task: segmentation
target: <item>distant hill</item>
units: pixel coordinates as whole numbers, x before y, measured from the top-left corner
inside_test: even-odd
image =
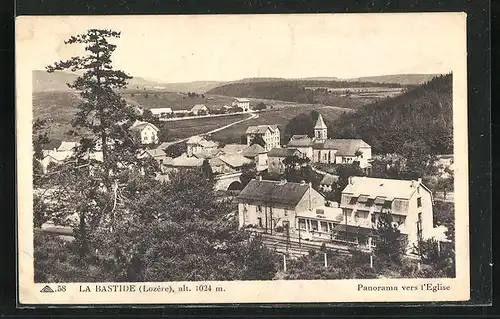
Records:
[[[52,73],[42,70],[34,70],[32,73],[32,82],[33,92],[49,92],[60,91],[65,92],[71,90],[66,83],[74,82],[78,76],[77,74],[68,72],[58,71]],[[138,77],[133,77],[129,82],[128,88],[132,88],[137,89],[137,87],[141,89],[147,88],[148,89],[163,89],[164,84]]]
[[[412,143],[426,146],[430,152],[436,154],[447,154],[453,152],[453,122],[452,99],[452,74],[435,77],[430,81],[397,97],[389,98],[363,106],[356,112],[343,115],[329,126],[329,136],[341,138],[351,138],[355,137],[362,138],[371,145],[375,152],[392,153],[401,153],[405,144]]]
[[[440,75],[438,74],[397,74],[393,75],[374,76],[355,78],[345,79],[346,81],[353,82],[361,82],[382,83],[388,83],[404,85],[418,85],[427,82],[433,78]]]

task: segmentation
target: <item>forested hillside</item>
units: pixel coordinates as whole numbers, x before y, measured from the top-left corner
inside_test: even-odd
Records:
[[[371,145],[374,151],[380,153],[404,153],[404,148],[415,147],[434,154],[453,153],[452,79],[452,74],[437,76],[428,82],[397,97],[389,98],[366,105],[355,112],[344,114],[335,121],[325,121],[329,128],[329,136],[335,138],[361,138]],[[285,129],[285,134],[289,136],[295,134],[311,134],[314,114],[307,115],[303,114],[292,120]]]
[[[401,153],[403,147],[408,143],[415,142],[429,149],[431,153],[440,154],[453,152],[453,121],[452,98],[452,74],[436,77],[425,84],[402,95],[367,105],[355,113],[347,114],[339,118],[330,129],[330,134],[334,137],[360,137],[370,144],[376,152],[390,153],[395,152]]]

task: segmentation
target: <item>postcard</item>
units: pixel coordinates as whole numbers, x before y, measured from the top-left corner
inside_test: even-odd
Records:
[[[432,13],[109,16],[19,16],[16,20],[16,91],[18,282],[19,305],[172,304],[391,302],[461,301],[469,300],[469,252],[466,13]]]

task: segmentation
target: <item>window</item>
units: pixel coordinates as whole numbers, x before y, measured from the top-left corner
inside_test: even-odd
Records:
[[[320,223],[321,225],[321,231],[324,232],[328,232],[328,226],[327,222],[322,222]]]
[[[350,206],[351,205],[355,205],[357,202],[357,197],[351,197],[349,201]]]
[[[284,209],[284,216],[288,216],[288,210],[286,209]]]
[[[422,207],[422,199],[423,198],[419,197],[417,199],[417,207]]]
[[[323,157],[325,161],[328,159],[328,155],[325,153]]]
[[[313,220],[310,221],[311,227],[311,228],[313,231],[317,231],[318,229],[318,222]]]
[[[262,218],[260,217],[257,218],[258,222],[258,225],[261,229],[262,227]]]
[[[371,216],[371,221],[374,225],[376,222],[376,216],[377,215],[373,214]]]
[[[258,205],[257,208],[257,212],[262,212],[262,206]]]
[[[300,229],[306,229],[306,224],[305,219],[298,219],[299,230]]]
[[[422,237],[422,213],[418,213],[417,230],[417,235],[419,240],[420,240],[424,239]]]

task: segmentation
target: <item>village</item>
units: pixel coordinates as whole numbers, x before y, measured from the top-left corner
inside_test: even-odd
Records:
[[[410,180],[371,177],[373,157],[371,145],[361,139],[328,139],[328,128],[320,112],[314,126],[314,136],[294,135],[283,145],[281,127],[273,123],[265,125],[249,125],[246,130],[246,144],[221,144],[210,139],[210,134],[195,135],[183,140],[160,143],[158,136],[160,130],[154,123],[138,120],[129,128],[130,134],[142,149],[138,157],[156,162],[156,180],[168,181],[170,172],[193,168],[209,167],[214,177],[216,190],[231,197],[237,204],[237,216],[239,228],[262,235],[268,247],[293,258],[307,255],[310,250],[332,249],[344,254],[353,246],[370,253],[377,244],[375,229],[381,215],[390,213],[393,217],[392,226],[400,231],[407,243],[406,254],[410,257],[419,255],[415,248],[421,240],[433,239],[446,245],[445,227],[434,225],[433,207],[434,193],[419,178]],[[43,146],[43,154],[40,163],[46,174],[53,167],[72,157],[78,142],[53,141]],[[324,171],[325,167],[336,167],[355,166],[363,176],[341,176]],[[255,113],[248,99],[236,97],[231,107],[242,113]],[[286,180],[289,171],[300,172],[307,168],[317,178],[315,185],[298,174],[294,181]],[[173,111],[167,107],[149,110],[159,121],[174,117]],[[197,105],[191,110],[192,116],[210,116],[210,111],[203,105]],[[59,228],[65,234],[66,229],[49,222],[41,227],[48,232],[57,232]],[[184,148],[179,156],[169,156],[167,149],[176,144]],[[444,155],[440,164],[448,169],[453,169],[453,159]],[[98,148],[89,157],[102,162],[102,150]],[[344,184],[338,182],[341,178],[347,178]],[[245,181],[243,177],[250,175],[251,180]],[[334,196],[335,188],[343,185]]]

